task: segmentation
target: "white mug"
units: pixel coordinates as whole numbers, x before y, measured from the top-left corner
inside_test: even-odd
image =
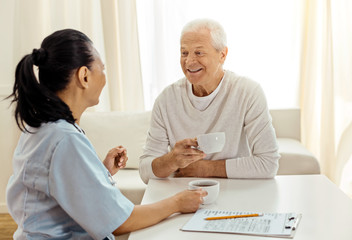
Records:
[[[198,148],[198,149],[202,151],[206,154],[221,152],[225,144],[225,133],[223,132],[213,132],[215,133],[202,134],[197,136]]]
[[[203,198],[203,204],[210,204],[216,201],[217,198],[219,194],[220,185],[218,181],[209,179],[205,179],[203,180],[196,180],[189,182],[189,187],[188,185],[189,190],[203,189],[203,190],[207,191],[208,195]]]

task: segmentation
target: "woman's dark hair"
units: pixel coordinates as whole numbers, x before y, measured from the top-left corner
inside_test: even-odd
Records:
[[[69,107],[57,95],[58,92],[66,88],[70,81],[70,78],[74,71],[82,66],[86,66],[90,68],[91,64],[94,60],[92,53],[92,41],[84,34],[76,30],[70,29],[66,29],[55,32],[44,39],[40,49],[34,49],[32,53],[23,57],[16,67],[15,80],[12,94],[6,98],[13,98],[11,103],[16,102],[15,117],[18,127],[23,131],[28,131],[24,123],[32,127],[38,128],[42,123],[52,122],[63,119],[74,125],[75,120]],[[39,79],[36,78],[33,69],[33,65],[38,66],[38,72]]]

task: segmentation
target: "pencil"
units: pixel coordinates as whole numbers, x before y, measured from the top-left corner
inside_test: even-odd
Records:
[[[225,219],[236,218],[240,218],[253,217],[262,216],[262,214],[247,214],[243,215],[238,215],[226,216],[212,217],[208,217],[204,219],[206,220],[216,220]]]

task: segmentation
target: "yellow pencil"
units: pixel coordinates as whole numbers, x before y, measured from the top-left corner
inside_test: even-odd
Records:
[[[238,215],[226,216],[212,217],[208,217],[204,219],[206,220],[216,220],[225,219],[236,218],[240,218],[253,217],[262,216],[262,214],[247,214],[243,215]]]

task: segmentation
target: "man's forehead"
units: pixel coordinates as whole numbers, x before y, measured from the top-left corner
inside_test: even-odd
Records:
[[[207,47],[203,45],[195,45],[197,46],[192,46],[192,48],[197,49],[203,49]],[[187,47],[187,45],[181,45],[181,49],[186,49]]]
[[[184,33],[181,39],[181,40],[184,39],[202,38],[208,38],[210,37],[210,33],[209,30],[205,29],[202,29],[202,30],[187,32]]]
[[[205,34],[196,32],[185,33],[182,38],[181,41],[181,47],[187,45],[193,45],[193,47],[195,47],[199,48],[204,47],[210,44],[211,43],[211,39],[209,34]]]

